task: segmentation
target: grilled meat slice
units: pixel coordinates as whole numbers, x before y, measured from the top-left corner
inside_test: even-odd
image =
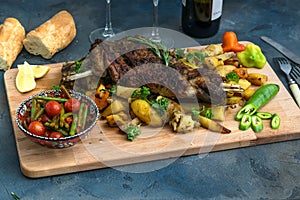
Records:
[[[90,89],[95,89],[100,79],[109,80],[111,84],[117,84],[129,87],[138,87],[146,84],[151,90],[153,92],[159,93],[165,96],[173,98],[191,98],[196,97],[203,102],[211,102],[217,99],[219,104],[225,101],[225,94],[220,86],[222,80],[220,76],[208,69],[192,69],[180,60],[176,58],[174,52],[170,51],[171,60],[169,66],[165,66],[162,59],[156,55],[154,51],[147,45],[131,41],[126,38],[112,42],[104,41],[98,44],[93,44],[89,53],[84,59],[82,63],[81,71],[92,70],[93,76],[79,81],[79,86],[85,85]]]

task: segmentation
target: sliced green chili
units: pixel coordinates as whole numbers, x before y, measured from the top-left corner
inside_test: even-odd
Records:
[[[257,132],[261,132],[263,129],[263,124],[262,119],[255,115],[254,114],[251,118],[251,126],[253,130],[253,131],[257,133]]]
[[[271,121],[271,128],[274,129],[278,129],[280,125],[280,118],[277,114],[273,114]]]
[[[266,112],[257,112],[256,115],[257,116],[264,120],[265,119],[271,119],[273,115],[272,113]]]
[[[239,125],[239,129],[244,131],[248,129],[249,129],[249,128],[251,125],[251,115],[247,114],[244,114],[241,120]]]

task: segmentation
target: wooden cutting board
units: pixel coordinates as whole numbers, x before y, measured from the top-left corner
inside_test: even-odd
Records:
[[[263,132],[255,134],[250,128],[247,132],[238,130],[238,123],[233,119],[238,109],[230,109],[226,114],[226,120],[223,124],[233,131],[229,134],[224,134],[214,133],[201,128],[198,129],[193,132],[184,134],[174,134],[168,126],[163,129],[155,129],[147,130],[132,142],[128,141],[125,136],[116,129],[108,128],[104,121],[99,121],[92,131],[88,138],[72,147],[64,149],[53,149],[42,146],[31,141],[20,131],[15,122],[15,112],[20,103],[26,98],[41,91],[50,89],[53,84],[58,84],[60,80],[62,63],[48,65],[52,67],[49,73],[41,79],[37,80],[37,86],[35,90],[28,93],[22,94],[18,92],[15,86],[15,80],[18,69],[12,69],[7,71],[4,76],[7,95],[9,105],[21,170],[25,176],[35,178],[69,173],[124,165],[149,161],[172,158],[189,155],[250,146],[300,138],[300,110],[290,95],[272,69],[268,63],[262,70],[251,69],[251,73],[256,71],[268,75],[270,83],[277,83],[280,87],[280,91],[276,97],[264,107],[260,110],[276,113],[281,117],[281,127],[277,130],[272,130],[266,120]]]

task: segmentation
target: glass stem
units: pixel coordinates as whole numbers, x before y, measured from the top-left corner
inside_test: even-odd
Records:
[[[110,37],[114,35],[113,28],[112,30],[111,14],[111,0],[106,0],[106,18],[105,31],[104,29],[103,36],[106,37]]]
[[[153,21],[152,36],[152,40],[156,42],[161,42],[161,39],[159,35],[158,20],[158,6],[159,0],[153,0],[154,7],[153,10]]]

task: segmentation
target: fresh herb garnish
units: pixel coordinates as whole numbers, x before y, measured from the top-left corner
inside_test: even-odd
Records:
[[[11,192],[11,196],[16,200],[20,200],[20,196],[19,198],[14,192]]]
[[[160,98],[156,100],[155,100],[150,103],[153,108],[158,112],[158,114],[162,115],[166,113],[168,106],[168,99],[167,99],[163,97],[161,98]]]
[[[141,130],[139,125],[135,126],[131,125],[128,125],[125,130],[124,132],[128,135],[127,136],[128,140],[133,141],[137,135],[141,134]]]
[[[116,94],[117,90],[117,86],[115,85],[113,85],[109,90],[108,88],[108,92],[112,95],[112,94]]]
[[[138,42],[146,45],[150,47],[151,47],[152,51],[158,56],[162,59],[163,59],[166,65],[168,66],[169,62],[170,62],[170,58],[168,49],[163,45],[160,43],[156,43],[151,41],[144,38],[140,38],[128,37],[128,40],[131,41]],[[162,54],[161,52],[160,50],[162,50]]]
[[[51,90],[60,90],[61,83],[57,84],[52,85]]]
[[[79,72],[81,68],[82,62],[80,61],[75,61],[75,66],[74,70],[76,73],[80,73]]]
[[[180,59],[185,57],[185,50],[183,49],[176,49],[175,53],[176,57],[176,58]]]
[[[210,108],[206,109],[205,106],[201,106],[203,107],[199,110],[197,110],[197,109],[193,107],[192,110],[192,117],[194,120],[198,120],[200,115],[210,119],[213,117],[213,113],[211,109]]]
[[[237,83],[239,82],[239,77],[236,72],[231,72],[226,75],[226,80],[229,81],[233,81]]]
[[[130,97],[140,99],[147,101],[158,113],[158,114],[162,114],[161,115],[165,113],[167,109],[168,105],[168,99],[163,97],[155,100],[149,100],[148,98],[151,94],[151,93],[148,87],[142,86],[139,90],[135,90]]]

